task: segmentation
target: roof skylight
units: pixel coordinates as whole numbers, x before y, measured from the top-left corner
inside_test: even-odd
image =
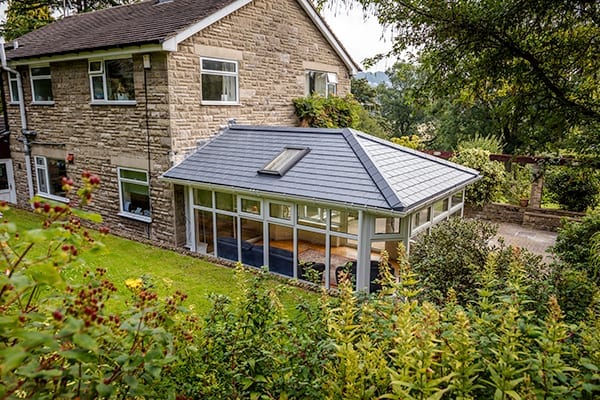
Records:
[[[306,147],[286,146],[277,156],[265,165],[262,169],[258,170],[258,173],[282,176],[290,169],[308,153],[310,149]]]

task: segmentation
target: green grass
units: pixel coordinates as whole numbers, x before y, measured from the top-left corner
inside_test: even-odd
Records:
[[[66,279],[74,281],[81,279],[83,271],[104,267],[107,271],[106,278],[112,281],[117,287],[120,301],[129,296],[124,281],[130,278],[148,277],[160,296],[166,296],[178,290],[185,293],[189,296],[186,304],[200,314],[205,313],[210,307],[209,293],[221,294],[233,298],[240,294],[240,289],[237,285],[233,268],[213,264],[198,258],[136,242],[109,234],[102,237],[97,233],[93,233],[106,246],[103,250],[81,254],[81,264],[65,271]],[[282,282],[274,278],[267,278],[267,285],[279,289],[281,300],[288,312],[293,312],[297,303],[305,301],[316,302],[318,294]],[[20,231],[41,227],[41,216],[26,211],[11,209],[4,213],[4,219],[16,223]]]

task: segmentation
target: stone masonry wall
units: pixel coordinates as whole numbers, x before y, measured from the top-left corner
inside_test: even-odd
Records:
[[[528,227],[541,230],[554,231],[561,227],[561,221],[564,219],[571,220],[578,220],[586,214],[582,213],[534,207],[522,207],[506,204],[493,203],[485,205],[483,208],[474,208],[467,204],[464,209],[464,217],[469,218],[483,219],[495,222],[519,224]]]
[[[343,62],[295,0],[256,0],[179,44],[178,51],[169,55],[169,72],[173,142],[173,162],[180,161],[188,153],[197,147],[197,140],[212,136],[233,117],[240,124],[297,126],[298,121],[294,114],[292,99],[305,96],[306,70],[317,70],[336,73],[338,78],[338,94],[342,96],[350,92],[350,76]],[[201,105],[200,56],[239,61],[239,75],[240,99],[239,105]]]
[[[141,55],[133,55],[136,105],[90,105],[88,61],[82,60],[51,63],[52,87],[55,105],[31,105],[31,92],[28,67],[18,69],[22,73],[28,128],[38,133],[32,148],[32,163],[35,155],[64,159],[69,154],[73,154],[75,163],[67,164],[67,173],[77,184],[82,171],[87,170],[100,176],[102,185],[89,209],[101,213],[105,222],[113,232],[134,238],[141,237],[172,243],[174,234],[171,185],[158,181],[157,177],[170,166],[169,157],[170,141],[166,53],[151,53],[152,68],[147,71],[148,97],[148,124],[150,137],[151,193],[153,223],[149,224],[118,216],[120,209],[117,172],[117,166],[148,169],[148,140],[146,126],[144,75]],[[14,163],[18,204],[27,207],[28,195],[23,144],[16,139],[20,136],[21,125],[18,105],[7,105],[11,132],[11,150]],[[35,170],[32,165],[35,192]]]

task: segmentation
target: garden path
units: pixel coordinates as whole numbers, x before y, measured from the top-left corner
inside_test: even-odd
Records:
[[[555,243],[557,235],[557,233],[529,228],[517,224],[499,223],[498,226],[498,236],[503,237],[507,245],[517,246],[528,250],[536,254],[542,255],[545,262],[551,262],[552,258],[551,254],[547,253],[547,249]]]

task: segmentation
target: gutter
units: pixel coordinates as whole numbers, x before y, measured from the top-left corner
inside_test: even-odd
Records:
[[[19,106],[21,121],[21,132],[23,136],[23,141],[26,169],[28,189],[30,199],[34,197],[33,181],[31,165],[31,147],[29,137],[34,137],[36,133],[28,130],[28,129],[25,105],[23,91],[22,79],[20,73],[7,65],[6,55],[4,47],[4,41],[0,39],[0,56],[2,69],[17,76],[17,89],[19,100]]]

